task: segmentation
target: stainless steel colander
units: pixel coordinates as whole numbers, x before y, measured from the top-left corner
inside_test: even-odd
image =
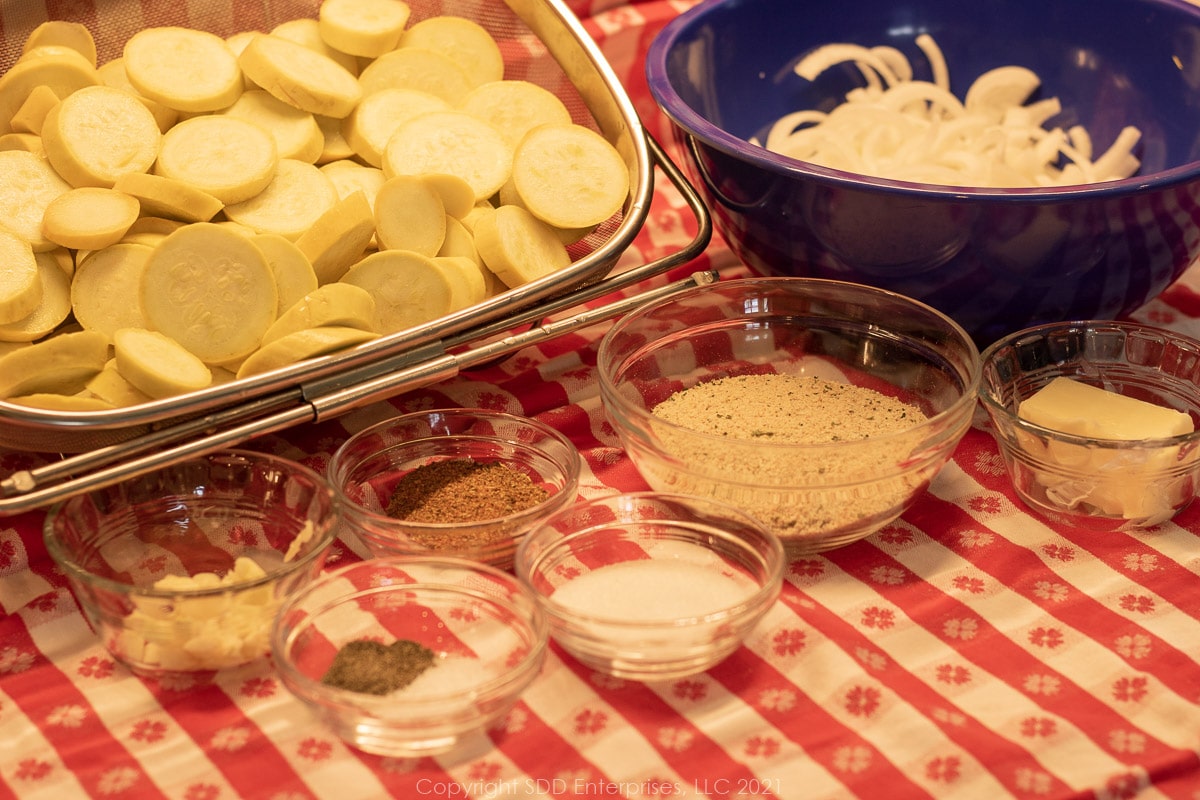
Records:
[[[115,410],[78,412],[42,410],[0,401],[0,448],[67,454],[44,467],[0,476],[0,515],[23,511],[200,453],[222,448],[302,423],[327,419],[368,403],[433,383],[526,346],[619,314],[656,294],[678,290],[678,284],[565,316],[557,316],[693,259],[705,249],[712,232],[706,207],[663,150],[644,129],[624,89],[578,19],[560,0],[409,0],[413,21],[445,13],[470,18],[484,26],[500,45],[506,61],[506,77],[530,80],[554,92],[565,102],[575,121],[599,132],[616,146],[630,172],[630,192],[621,211],[571,248],[572,266],[424,325],[378,339],[353,349],[184,395]],[[120,55],[124,41],[136,31],[149,26],[178,25],[204,29],[224,37],[249,29],[267,31],[286,20],[317,15],[317,0],[191,0],[170,4],[150,4],[135,0],[102,0],[94,4],[65,7],[92,30],[101,63]],[[682,249],[644,265],[617,270],[617,262],[646,222],[657,168],[678,188],[697,221],[697,235]],[[48,17],[47,3],[0,2],[0,67],[4,72],[15,62],[30,31]],[[698,273],[683,284],[716,279],[711,273]],[[48,6],[61,15],[63,5]]]

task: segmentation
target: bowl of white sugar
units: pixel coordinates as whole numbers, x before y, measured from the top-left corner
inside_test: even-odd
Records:
[[[749,516],[728,505],[698,497],[646,492],[610,495],[575,504],[550,517],[527,535],[518,548],[513,568],[524,583],[532,589],[547,620],[551,637],[577,660],[596,671],[620,678],[650,682],[675,679],[704,671],[728,657],[744,643],[780,594],[786,557],[779,539]]]
[[[1200,433],[1196,429],[1200,414],[1200,340],[1138,322],[1084,320],[1048,324],[1018,331],[984,350],[980,397],[992,423],[991,428],[1018,497],[1031,508],[1059,523],[1096,530],[1148,528],[1168,521],[1192,502],[1200,476]]]
[[[980,354],[967,332],[946,315],[914,299],[875,287],[817,278],[746,278],[685,290],[635,310],[618,321],[602,339],[597,362],[604,406],[625,450],[649,486],[656,491],[696,495],[727,503],[753,516],[778,536],[791,555],[822,551],[862,539],[902,515],[947,462],[971,423],[980,373]]]

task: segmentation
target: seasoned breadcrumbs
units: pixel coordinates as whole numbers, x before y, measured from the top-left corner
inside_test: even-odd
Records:
[[[921,409],[867,387],[827,380],[819,377],[778,374],[752,374],[715,379],[676,393],[654,408],[652,416],[679,427],[653,426],[662,447],[690,471],[685,474],[667,464],[643,464],[648,482],[657,489],[709,496],[741,507],[771,527],[792,550],[819,549],[838,543],[838,537],[855,538],[854,531],[884,524],[897,515],[906,499],[932,477],[936,468],[916,468],[903,463],[922,442],[920,433],[903,434],[928,419]],[[678,431],[678,427],[710,434],[720,438],[698,437]]]
[[[829,381],[817,377],[780,374],[759,374],[727,377],[703,383],[673,395],[655,408],[654,413],[662,419],[717,435],[807,444],[863,439],[903,430],[926,418],[916,407],[866,387]]]

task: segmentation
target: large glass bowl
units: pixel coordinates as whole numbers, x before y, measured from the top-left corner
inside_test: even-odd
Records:
[[[866,537],[899,516],[925,488],[949,458],[971,423],[979,377],[979,353],[966,332],[946,316],[917,301],[878,288],[820,279],[747,278],[686,290],[633,311],[614,325],[600,343],[598,366],[603,403],[625,450],[648,484],[657,491],[698,495],[728,503],[760,519],[794,554],[826,550]],[[774,418],[811,413],[805,403],[782,400],[761,416],[761,429],[743,437],[717,434],[700,419],[685,424],[664,420],[655,409],[674,394],[722,377],[764,374],[816,377],[829,382],[868,387],[917,407],[912,425],[888,434],[810,444],[773,440]],[[718,412],[736,415],[745,411],[730,406]]]

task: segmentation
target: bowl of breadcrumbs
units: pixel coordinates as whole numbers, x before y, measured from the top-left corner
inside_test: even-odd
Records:
[[[901,515],[949,459],[972,421],[980,375],[980,355],[970,336],[948,316],[916,300],[881,289],[839,281],[799,278],[746,278],[685,290],[637,309],[618,321],[601,341],[598,363],[603,404],[628,456],[653,490],[709,497],[742,508],[778,535],[791,555],[819,552],[865,538]]]

